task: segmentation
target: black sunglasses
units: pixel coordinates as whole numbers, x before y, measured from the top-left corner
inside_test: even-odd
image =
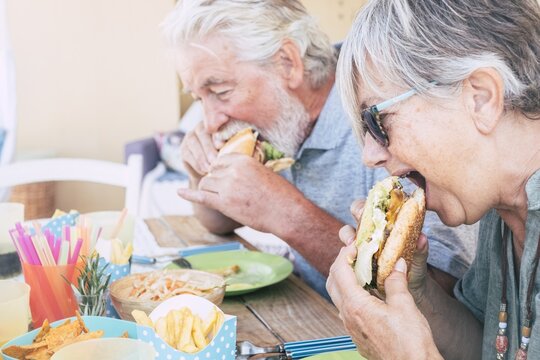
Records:
[[[380,112],[399,102],[407,99],[417,93],[417,89],[413,88],[402,94],[378,104],[365,109],[361,113],[364,130],[364,134],[369,131],[369,133],[377,143],[384,147],[389,147],[389,139],[380,118]],[[432,87],[437,82],[433,81],[429,83]]]
[[[376,105],[368,108],[362,111],[361,115],[364,129],[363,134],[365,135],[367,131],[380,145],[384,147],[388,147],[389,143],[388,135],[384,129],[382,123],[380,119],[379,112]]]

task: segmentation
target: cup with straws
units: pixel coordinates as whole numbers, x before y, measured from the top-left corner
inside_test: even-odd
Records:
[[[73,293],[70,283],[75,282],[78,275],[77,265],[80,255],[88,255],[90,250],[91,236],[92,231],[84,222],[79,221],[77,225],[68,225],[55,229],[46,226],[42,226],[37,222],[33,222],[33,226],[24,226],[20,223],[16,224],[15,229],[10,230],[10,234],[20,259],[22,265],[25,281],[30,287],[30,307],[32,314],[32,321],[35,328],[40,327],[46,318],[51,322],[75,315],[78,305]]]

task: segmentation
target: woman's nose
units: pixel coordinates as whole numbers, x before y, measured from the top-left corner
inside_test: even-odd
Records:
[[[365,137],[363,151],[363,161],[366,166],[374,168],[379,167],[384,167],[389,158],[390,155],[387,148],[382,146],[368,133],[367,133]]]

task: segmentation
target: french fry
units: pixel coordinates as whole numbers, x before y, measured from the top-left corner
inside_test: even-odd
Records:
[[[213,329],[214,324],[217,318],[217,315],[218,311],[216,307],[213,307],[212,313],[210,318],[205,323],[202,330],[205,337],[208,337],[210,333]]]
[[[215,320],[214,325],[212,333],[212,338],[216,336],[223,323],[224,319],[223,315],[220,311],[216,311],[217,313],[216,318],[216,322]]]
[[[115,239],[111,239],[111,245],[112,249],[111,254],[111,263],[115,264],[116,265],[120,265],[121,263],[122,255],[123,251],[122,248],[123,248],[121,240],[117,238],[113,238]]]
[[[132,243],[128,243],[124,248],[120,261],[120,264],[127,264],[133,252],[133,247]]]
[[[194,353],[198,351],[199,349],[192,343],[190,343],[179,349],[180,350],[187,353]]]
[[[175,328],[175,337],[176,341],[173,346],[176,346],[180,340],[181,332],[183,325],[184,314],[182,310],[175,310],[173,312],[175,320],[176,327]]]
[[[192,340],[191,336],[193,325],[193,315],[189,309],[185,307],[184,312],[184,319],[179,341],[177,347],[177,348],[184,349]]]
[[[167,332],[167,342],[169,345],[174,347],[177,343],[178,339],[176,336],[176,325],[175,320],[174,311],[170,311],[166,316]]]
[[[166,320],[163,316],[163,318],[158,319],[155,325],[155,330],[159,337],[161,337],[164,341],[168,342],[168,340],[167,327]]]
[[[194,316],[194,320],[193,325],[192,334],[195,345],[197,348],[202,349],[207,345],[206,337],[204,335],[202,329],[202,321],[199,316]]]
[[[217,307],[213,307],[212,311],[208,318],[205,322],[196,314],[192,313],[188,307],[184,307],[179,310],[171,310],[163,317],[157,320],[155,324],[152,324],[152,320],[142,311],[133,311],[132,314],[137,323],[153,327],[157,335],[164,341],[172,347],[180,351],[187,353],[195,353],[205,348],[215,336],[223,323],[224,319],[223,315]]]
[[[132,310],[132,315],[135,320],[135,322],[139,324],[144,326],[148,326],[152,328],[154,328],[154,326],[153,322],[148,316],[145,312],[138,310]]]
[[[191,333],[189,336],[189,342],[179,349],[182,351],[189,353],[193,353],[198,351],[199,350],[195,344],[194,343],[193,338]]]

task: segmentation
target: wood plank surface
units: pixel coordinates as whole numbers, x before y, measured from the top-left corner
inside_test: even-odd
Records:
[[[280,340],[268,329],[257,318],[244,304],[239,297],[227,297],[220,306],[224,313],[237,316],[237,342],[244,341],[246,340],[251,342],[260,346],[271,346],[280,343]]]
[[[291,275],[287,280],[243,296],[245,304],[250,306],[270,327],[278,336],[286,342],[344,335],[347,334],[339,317],[337,309],[329,302],[312,289],[296,276]]]
[[[187,243],[183,242],[181,238],[178,237],[168,224],[163,218],[159,219],[146,219],[145,221],[150,231],[154,236],[157,243],[160,247],[183,247],[187,246]]]

